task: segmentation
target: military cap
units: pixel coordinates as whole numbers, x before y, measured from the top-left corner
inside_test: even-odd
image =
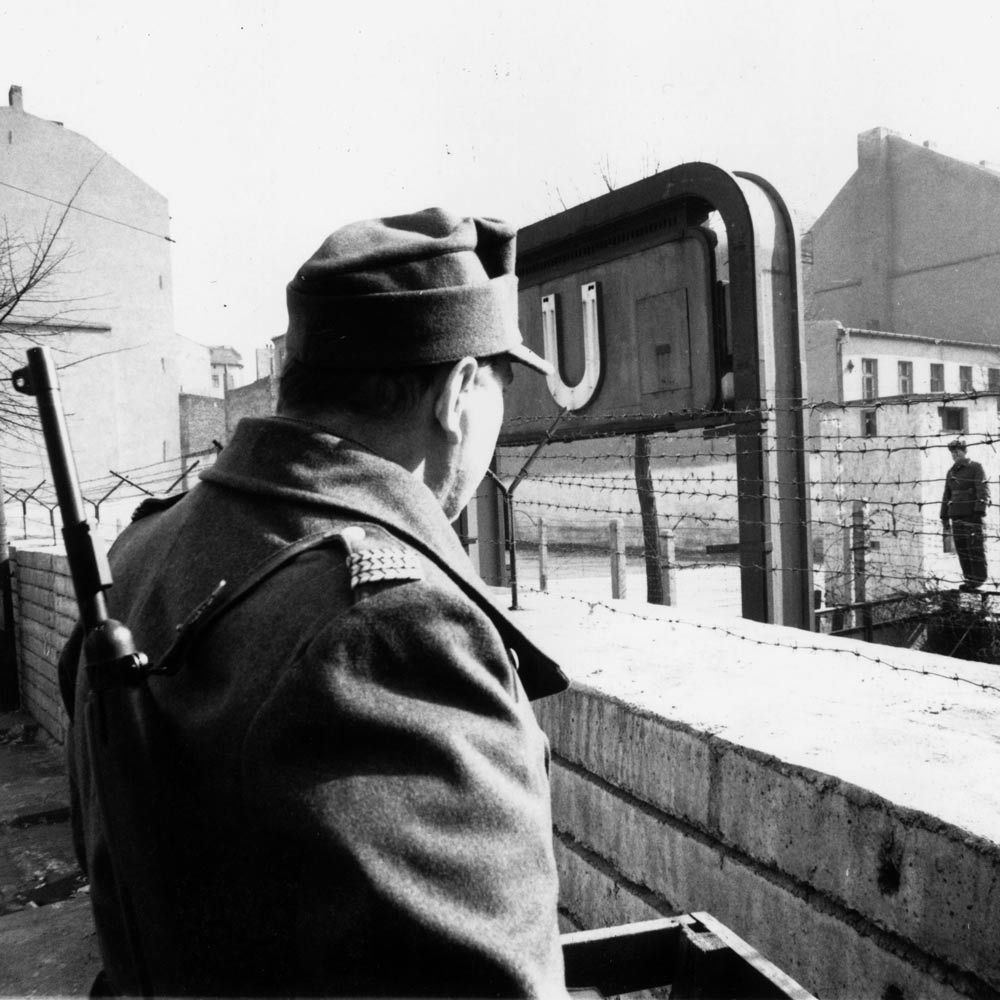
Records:
[[[967,442],[962,438],[956,438],[949,442],[948,447],[949,450],[967,450]]]
[[[357,222],[334,231],[302,266],[287,287],[288,323],[286,355],[312,367],[346,370],[413,367],[457,360],[463,356],[485,357],[503,353],[543,373],[552,374],[552,366],[524,345],[517,323],[517,284],[514,272],[515,230],[499,219],[461,217],[438,207],[416,213]]]

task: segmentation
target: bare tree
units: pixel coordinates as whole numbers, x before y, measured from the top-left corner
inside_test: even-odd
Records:
[[[25,348],[44,342],[45,338],[60,334],[72,327],[66,316],[70,304],[59,297],[54,279],[72,254],[71,248],[60,239],[69,207],[56,218],[47,214],[37,232],[29,236],[12,229],[5,217],[0,224],[0,380],[7,386],[13,371],[25,365]],[[34,402],[29,398],[7,390],[0,394],[0,429],[5,437],[23,437],[35,430],[37,425]]]
[[[549,200],[557,206],[559,211],[563,211],[596,195],[583,192],[576,184],[568,197],[566,190],[560,185],[547,181],[545,185]],[[622,186],[619,182],[619,165],[612,158],[610,154],[606,153],[594,164],[594,171],[603,189],[601,193],[611,192]],[[660,155],[647,143],[639,156],[636,171],[629,171],[635,174],[634,181],[655,175],[662,169],[662,161]]]
[[[80,190],[92,172],[91,168],[59,215],[48,213],[32,234],[12,228],[6,217],[0,220],[0,382],[0,438],[9,445],[15,440],[30,441],[38,432],[37,411],[33,400],[14,391],[10,384],[10,375],[25,364],[25,349],[75,329],[78,324],[71,318],[80,301],[66,299],[61,293],[57,278],[73,255],[73,249],[63,236],[65,223]],[[10,457],[0,454],[0,605],[3,615],[3,626],[0,630],[0,711],[17,707],[19,698],[11,589],[10,549],[6,513],[3,469]]]

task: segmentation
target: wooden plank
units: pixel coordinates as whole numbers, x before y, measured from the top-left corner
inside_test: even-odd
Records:
[[[673,981],[682,928],[691,918],[686,915],[562,935],[562,941],[567,985],[569,989],[593,988],[602,997],[637,991],[658,985],[668,985]]]
[[[734,967],[738,972],[739,979],[733,985],[737,991],[730,995],[764,999],[769,998],[793,1000],[816,1000],[803,987],[769,961],[726,926],[706,912],[697,912],[690,915],[718,939],[741,960]]]
[[[562,939],[567,989],[592,991],[593,996],[604,997],[669,986],[674,1000],[702,998],[728,1000],[816,1000],[806,990],[762,956],[757,951],[709,914],[701,912],[563,935]]]

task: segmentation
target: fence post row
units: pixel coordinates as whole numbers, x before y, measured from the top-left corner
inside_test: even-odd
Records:
[[[617,517],[609,522],[611,568],[611,586],[613,599],[624,599],[627,595],[627,566],[623,520]]]
[[[547,592],[548,588],[548,537],[547,526],[543,518],[538,518],[538,554],[539,588],[542,592]]]
[[[868,503],[863,500],[854,502],[852,514],[851,541],[853,587],[852,604],[866,604],[866,582],[867,576],[866,557],[868,546],[867,530],[868,526]],[[861,624],[864,629],[864,639],[871,642],[872,632],[872,610],[867,605],[861,609]]]
[[[675,536],[673,530],[665,529],[660,534],[661,541],[660,546],[661,559],[660,564],[661,587],[663,596],[662,604],[669,606],[674,605],[677,594]]]

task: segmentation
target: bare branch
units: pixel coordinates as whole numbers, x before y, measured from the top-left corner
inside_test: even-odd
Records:
[[[599,175],[608,192],[615,191],[617,184],[609,155],[605,154],[597,164]]]

